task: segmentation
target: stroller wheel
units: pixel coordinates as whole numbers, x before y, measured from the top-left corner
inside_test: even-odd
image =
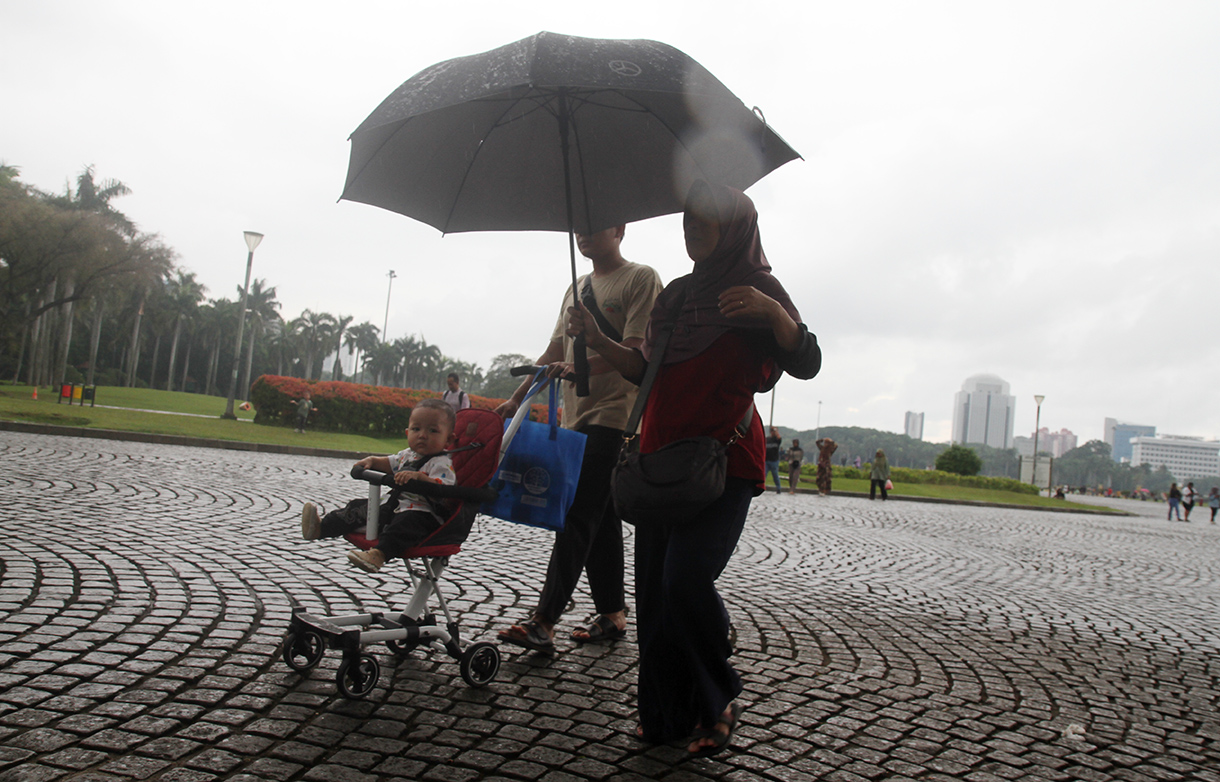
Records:
[[[299,634],[290,632],[285,637],[283,645],[283,660],[293,671],[304,672],[318,665],[324,656],[326,648],[325,642],[320,633],[308,628]]]
[[[337,672],[337,686],[341,693],[347,698],[362,698],[374,689],[380,674],[380,665],[372,655],[362,654],[356,658],[345,658],[340,665]]]
[[[494,644],[487,642],[478,642],[467,648],[460,658],[460,673],[465,682],[473,688],[480,688],[493,681],[499,669],[501,661],[498,647]]]

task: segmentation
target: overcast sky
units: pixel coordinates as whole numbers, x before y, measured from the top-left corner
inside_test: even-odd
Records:
[[[253,273],[276,287],[287,318],[309,308],[383,324],[389,268],[397,271],[389,314],[389,335],[421,334],[449,355],[486,366],[497,353],[539,354],[549,338],[567,276],[567,238],[557,233],[440,234],[422,223],[363,204],[340,202],[352,131],[401,82],[433,62],[486,50],[544,30],[593,37],[656,39],[683,50],[708,68],[803,155],[752,187],[768,258],[824,349],[824,372],[813,381],[782,380],[775,399],[775,423],[809,429],[820,423],[901,431],[906,410],[926,413],[925,440],[948,441],[954,395],[969,375],[993,372],[1008,381],[1017,400],[1015,435],[1033,432],[1036,394],[1043,394],[1042,425],[1101,440],[1104,416],[1157,426],[1161,433],[1220,436],[1216,298],[1220,249],[1220,4],[1213,2],[857,2],[723,3],[419,2],[0,2],[0,161],[19,167],[26,183],[57,192],[86,165],[133,188],[117,205],[145,231],[161,234],[215,297],[234,298],[244,273],[243,229],[264,232]],[[689,271],[677,216],[628,226],[623,255],[656,267],[665,282]]]

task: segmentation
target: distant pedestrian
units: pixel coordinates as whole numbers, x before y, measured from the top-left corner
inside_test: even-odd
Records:
[[[860,469],[862,462],[860,456],[856,456],[854,460],[854,466],[856,469]]]
[[[1215,524],[1216,515],[1218,510],[1220,510],[1220,487],[1212,487],[1211,491],[1208,498],[1208,503],[1211,513],[1211,523]]]
[[[303,393],[301,400],[294,400],[297,406],[295,431],[298,433],[304,433],[306,424],[310,413],[315,409],[311,399],[311,394],[308,390]]]
[[[1185,521],[1190,522],[1190,513],[1195,504],[1197,493],[1193,486],[1193,482],[1188,482],[1182,492],[1182,507],[1185,513]]]
[[[877,449],[872,465],[870,476],[870,488],[869,499],[874,500],[879,487],[881,496],[883,501],[887,499],[886,484],[889,480],[890,472],[887,459],[882,449]]]
[[[1182,495],[1176,483],[1172,483],[1167,495],[1168,507],[1168,511],[1167,520],[1172,520],[1176,512],[1179,521],[1183,521],[1179,507],[1182,497]]]
[[[446,381],[447,385],[447,390],[442,394],[442,399],[456,412],[462,409],[467,409],[471,406],[468,394],[460,389],[460,377],[456,372],[452,372],[447,375]]]
[[[788,482],[789,484],[790,494],[795,494],[795,489],[799,481],[801,467],[803,460],[803,451],[800,446],[799,440],[794,438],[792,442],[792,446],[789,450],[787,456],[789,464]]]
[[[837,443],[830,438],[820,438],[815,443],[818,449],[817,474],[816,478],[819,494],[823,496],[827,495],[831,492],[832,472],[831,457],[838,447]]]
[[[782,438],[777,428],[772,426],[769,435],[765,441],[765,461],[764,490],[766,476],[769,475],[774,479],[776,493],[781,493],[781,482],[779,472],[780,453],[782,449]]]

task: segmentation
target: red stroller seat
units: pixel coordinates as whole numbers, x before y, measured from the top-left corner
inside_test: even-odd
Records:
[[[492,411],[469,408],[457,412],[455,428],[455,447],[446,452],[452,459],[456,480],[452,487],[414,480],[402,486],[393,483],[392,478],[388,484],[393,488],[389,500],[381,505],[380,513],[374,514],[372,500],[370,496],[370,526],[365,533],[350,533],[344,536],[354,546],[366,550],[377,546],[376,532],[370,537],[368,533],[378,521],[371,516],[380,516],[396,505],[398,491],[408,491],[428,497],[443,525],[418,545],[403,553],[402,559],[425,557],[447,557],[459,553],[461,545],[469,535],[479,505],[491,495],[467,493],[453,490],[463,488],[479,490],[485,488],[496,472],[504,426],[503,419]]]

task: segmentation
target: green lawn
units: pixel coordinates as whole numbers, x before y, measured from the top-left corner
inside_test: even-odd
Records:
[[[0,384],[0,420],[170,435],[280,445],[290,445],[378,454],[394,452],[405,446],[405,438],[382,438],[317,431],[297,434],[289,427],[252,424],[253,412],[236,411],[238,421],[220,419],[227,403],[224,398],[178,392],[102,386],[97,388],[96,407],[60,404],[52,390],[40,389],[38,401],[32,399],[32,387]],[[1096,511],[1097,507],[1011,492],[944,485],[918,484],[898,484],[891,495],[977,501],[1029,506],[1069,508]],[[868,493],[868,480],[836,478],[833,483],[834,490]],[[801,480],[801,488],[816,489],[812,480]]]
[[[1033,495],[1005,491],[946,485],[922,484],[899,484],[887,494],[893,498],[910,497],[921,497],[950,500],[963,500],[1024,506],[1065,508],[1093,512],[1106,509],[1095,506]],[[870,480],[834,478],[831,491],[855,492],[867,494],[870,487]],[[816,484],[810,480],[801,480],[800,488],[816,489]]]
[[[226,399],[203,395],[145,389],[132,389],[103,386],[97,388],[96,407],[58,403],[56,395],[50,390],[40,388],[38,401],[32,400],[32,388],[26,386],[0,385],[0,419],[32,423],[160,434],[281,445],[292,445],[370,453],[388,453],[404,447],[405,437],[380,439],[366,436],[316,431],[298,434],[289,427],[252,424],[254,413],[236,410],[238,421],[220,419],[226,407]],[[184,413],[193,415],[174,415],[165,413]]]

